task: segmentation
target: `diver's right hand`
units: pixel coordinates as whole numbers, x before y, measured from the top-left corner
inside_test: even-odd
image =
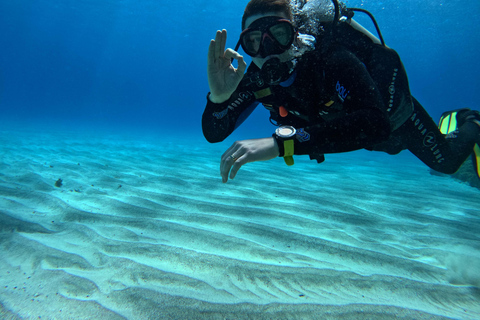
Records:
[[[237,52],[229,48],[230,49],[225,50],[227,35],[226,29],[216,32],[215,40],[212,39],[209,46],[207,72],[210,91],[209,99],[215,103],[221,103],[229,99],[232,94],[236,89],[243,77],[247,66],[243,57]],[[231,63],[232,58],[238,60],[238,68],[235,68]]]

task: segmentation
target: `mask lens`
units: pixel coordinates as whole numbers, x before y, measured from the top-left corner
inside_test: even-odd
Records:
[[[286,47],[291,45],[293,41],[293,29],[291,25],[289,23],[285,22],[279,22],[279,23],[270,27],[269,30],[272,35],[274,38],[281,46]]]
[[[291,23],[287,20],[276,17],[266,17],[257,20],[248,28],[243,31],[240,37],[240,43],[245,53],[253,57],[260,56],[264,57],[273,54],[279,54],[288,49],[293,42],[294,38],[294,29]]]
[[[243,50],[248,54],[252,56],[253,56],[257,55],[260,49],[260,45],[262,40],[262,32],[259,30],[249,30],[249,31],[243,34],[242,37],[242,42],[241,42]]]

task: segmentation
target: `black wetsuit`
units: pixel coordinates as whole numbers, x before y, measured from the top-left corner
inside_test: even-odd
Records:
[[[270,111],[271,122],[280,125],[293,125],[297,130],[294,149],[296,155],[306,154],[320,162],[324,159],[323,154],[344,152],[362,149],[381,151],[395,154],[404,149],[408,149],[427,165],[435,170],[446,173],[454,173],[472,151],[479,128],[475,124],[467,123],[459,131],[456,139],[447,139],[439,131],[436,124],[418,102],[410,95],[407,78],[401,62],[396,53],[389,56],[386,61],[376,61],[386,56],[379,53],[369,53],[377,63],[369,69],[351,52],[341,45],[334,45],[329,48],[327,52],[313,51],[305,53],[299,60],[289,79],[279,84],[271,86],[265,85],[255,64],[251,64],[243,80],[229,100],[220,104],[212,103],[207,97],[207,105],[202,118],[203,134],[209,142],[218,142],[224,140],[249,116],[260,102]],[[283,156],[283,145],[279,142],[280,156]],[[288,113],[285,117],[285,109]]]

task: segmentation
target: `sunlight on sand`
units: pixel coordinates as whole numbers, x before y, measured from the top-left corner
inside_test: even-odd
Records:
[[[2,131],[0,150],[2,157],[0,164],[0,314],[3,318],[46,319],[248,319],[390,319],[401,317],[408,319],[480,319],[480,231],[480,191],[449,178],[430,175],[428,169],[407,153],[394,157],[378,153],[359,152],[328,156],[326,162],[320,165],[298,156],[294,167],[286,167],[279,158],[267,163],[247,164],[234,180],[222,185],[217,161],[228,144],[210,145],[204,142],[157,142],[151,139],[48,133],[34,135]],[[62,187],[53,185],[61,177]]]

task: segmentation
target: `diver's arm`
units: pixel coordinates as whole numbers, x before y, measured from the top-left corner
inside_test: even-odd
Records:
[[[212,143],[222,141],[232,133],[237,127],[241,125],[246,118],[252,113],[258,104],[253,94],[250,92],[242,90],[242,86],[240,86],[231,96],[227,101],[218,104],[212,102],[207,96],[207,104],[202,117],[202,129],[206,140]]]
[[[202,117],[202,128],[205,138],[210,142],[218,142],[222,141],[232,133],[234,129],[240,125],[250,114],[254,110],[256,106],[253,95],[243,90],[240,84],[246,69],[246,64],[242,56],[232,49],[225,50],[227,35],[226,29],[216,33],[215,40],[211,40],[209,47],[208,54],[207,74],[210,91],[207,97],[207,105]],[[232,59],[238,60],[238,68],[234,68],[232,64]]]
[[[211,94],[209,98],[213,103],[221,103],[228,100],[239,84],[242,79],[247,66],[242,56],[237,52],[229,48],[225,50],[227,35],[226,29],[216,32],[215,40],[211,39],[208,51],[207,68],[208,83],[209,85]],[[238,68],[235,68],[231,63],[233,59],[238,60]]]
[[[310,135],[310,140],[303,142],[296,140],[294,148],[295,154],[311,154],[309,155],[347,152],[362,149],[383,141],[388,138],[390,131],[390,125],[383,113],[375,109],[363,109],[344,117],[323,123],[302,128],[307,133]],[[279,155],[283,156],[283,150],[281,150]]]
[[[259,161],[266,161],[275,158],[279,155],[279,148],[275,139],[271,137],[266,138],[237,141],[228,149],[224,153],[221,158],[220,171],[222,178],[222,180],[225,184],[229,179],[234,179],[240,167],[247,163]]]

